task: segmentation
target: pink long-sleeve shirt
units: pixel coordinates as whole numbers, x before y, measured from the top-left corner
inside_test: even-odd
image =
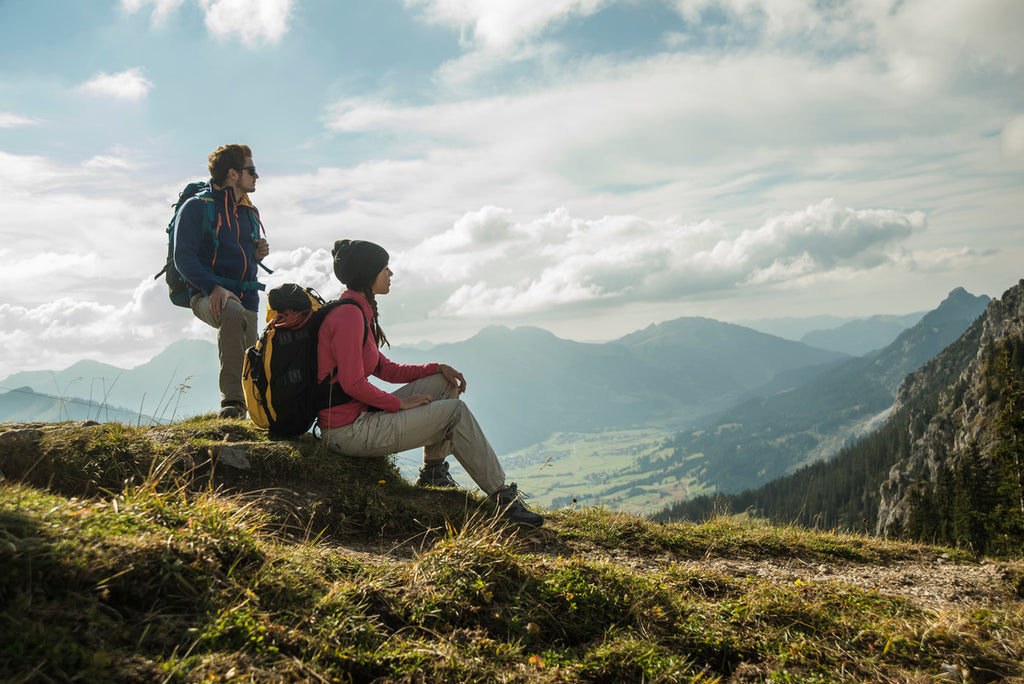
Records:
[[[364,412],[372,407],[396,413],[401,405],[399,398],[374,386],[367,378],[371,375],[391,383],[406,383],[438,372],[436,363],[418,365],[400,364],[390,361],[380,351],[371,330],[363,343],[364,320],[372,320],[372,309],[364,295],[348,289],[340,298],[355,300],[360,306],[344,305],[338,306],[327,315],[319,329],[317,357],[318,365],[318,380],[323,380],[333,369],[337,368],[336,380],[353,401],[317,412],[321,429],[335,428],[351,424]]]

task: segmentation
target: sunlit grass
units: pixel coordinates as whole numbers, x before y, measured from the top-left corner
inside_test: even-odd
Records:
[[[373,681],[527,682],[926,681],[959,673],[973,681],[1007,681],[1024,677],[1024,619],[1018,573],[1006,575],[1012,602],[937,612],[866,587],[730,574],[691,560],[731,559],[890,565],[944,556],[954,563],[975,562],[960,552],[848,534],[831,534],[723,517],[700,524],[662,524],[600,508],[544,511],[549,523],[537,531],[508,526],[481,496],[411,487],[387,459],[357,460],[329,454],[314,440],[274,441],[243,423],[206,418],[151,429],[116,426],[56,426],[34,445],[0,445],[0,650],[0,677],[8,681]],[[250,467],[241,470],[219,462],[225,444],[241,445]]]

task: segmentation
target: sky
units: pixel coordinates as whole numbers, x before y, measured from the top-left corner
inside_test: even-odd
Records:
[[[380,315],[389,339],[396,344],[463,340],[487,325],[536,325],[570,340],[606,341],[663,320],[696,315],[725,321],[822,315],[861,316],[930,310],[956,287],[997,298],[1024,274],[1024,3],[1018,0],[47,0],[0,0],[0,378],[20,370],[61,369],[84,357],[131,368],[184,336],[214,340],[214,331],[168,301],[164,283],[153,278],[163,265],[171,205],[186,182],[207,177],[206,158],[221,143],[248,143],[260,175],[252,200],[260,209],[270,244],[268,287],[294,281],[337,297],[329,251],[336,238],[370,239],[388,249],[395,278]]]

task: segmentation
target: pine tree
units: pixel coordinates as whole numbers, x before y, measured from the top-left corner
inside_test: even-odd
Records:
[[[1001,396],[1001,405],[997,426],[998,444],[991,457],[995,488],[999,501],[993,511],[995,535],[998,540],[999,551],[1003,553],[1018,553],[1024,550],[1024,451],[1024,393],[1018,380],[1019,364],[1024,358],[1023,344],[1008,345],[1002,349],[997,362],[997,373],[1004,381]]]

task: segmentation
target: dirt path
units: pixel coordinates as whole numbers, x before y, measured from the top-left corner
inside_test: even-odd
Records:
[[[545,538],[525,536],[525,551],[550,556],[579,556],[592,560],[617,564],[642,572],[656,572],[672,564],[677,564],[696,571],[709,572],[735,578],[756,578],[780,584],[827,582],[852,586],[905,600],[917,608],[939,612],[975,608],[1021,600],[1013,596],[1012,585],[1008,578],[1011,568],[1009,564],[987,561],[976,564],[958,563],[942,557],[929,561],[900,561],[889,564],[808,562],[798,559],[743,559],[710,557],[687,559],[668,554],[641,556],[619,550],[563,544],[552,545],[550,535]],[[389,548],[346,544],[341,552],[359,556],[366,562],[411,562],[418,551],[407,543]],[[1015,563],[1017,576],[1021,574],[1022,561]]]
[[[977,566],[944,561],[928,562],[903,561],[892,565],[884,565],[807,563],[797,560],[764,560],[752,561],[711,559],[693,564],[736,577],[754,576],[781,583],[804,582],[831,582],[855,586],[889,596],[901,598],[918,607],[941,612],[960,607],[983,607],[991,603],[1002,603],[1012,599],[1010,588],[1005,580],[1006,568],[988,561]]]

